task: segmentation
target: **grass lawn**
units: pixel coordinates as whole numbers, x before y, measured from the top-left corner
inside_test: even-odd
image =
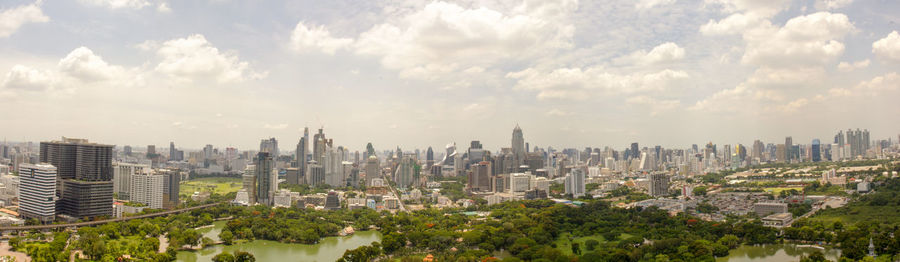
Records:
[[[846,225],[851,225],[861,221],[879,221],[880,223],[892,225],[900,225],[900,211],[895,208],[890,208],[871,206],[846,206],[846,207],[835,209],[828,209],[820,211],[818,214],[808,218],[813,221],[820,221],[826,224],[830,224],[839,221]]]
[[[776,196],[777,196],[783,191],[794,189],[800,192],[804,191],[802,187],[776,187],[774,188],[765,188],[765,191],[769,192]]]
[[[180,195],[190,195],[196,192],[208,192],[220,194],[226,194],[232,192],[237,192],[242,186],[242,182],[240,178],[222,177],[211,177],[207,178],[203,178],[183,181],[180,186]]]
[[[599,235],[595,235],[582,237],[578,237],[574,238],[571,242],[569,241],[570,233],[562,233],[557,239],[554,243],[556,244],[556,248],[560,250],[563,254],[568,255],[572,255],[571,243],[579,243],[583,254],[589,252],[586,248],[585,241],[592,239],[597,240],[600,244],[607,242],[603,237]],[[619,239],[626,239],[634,236],[623,232],[619,237]]]

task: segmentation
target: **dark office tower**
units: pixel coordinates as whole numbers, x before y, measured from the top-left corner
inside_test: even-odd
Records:
[[[169,155],[169,160],[172,161],[178,161],[181,159],[176,159],[176,150],[174,144],[174,142],[170,142]]]
[[[113,155],[112,150],[114,146],[90,143],[85,139],[74,139],[62,137],[62,141],[40,142],[40,162],[48,163],[57,167],[58,178],[57,183],[57,195],[61,197],[57,202],[57,214],[67,215],[76,218],[88,219],[103,216],[112,216],[113,185],[112,178],[113,173],[112,164]]]
[[[148,157],[152,155],[156,155],[156,150],[155,145],[148,145],[146,155],[147,153]]]
[[[492,172],[491,163],[486,161],[483,161],[476,164],[472,165],[471,169],[468,174],[468,179],[467,183],[468,189],[472,192],[489,192],[492,190],[491,185]]]
[[[844,146],[845,142],[845,140],[844,135],[842,130],[840,130],[839,133],[834,136],[834,144],[836,144],[841,147]]]
[[[168,209],[175,209],[180,204],[179,195],[181,176],[179,170],[158,170],[164,175],[163,192],[163,208]]]
[[[367,143],[366,149],[367,157],[370,156],[374,156],[376,154],[375,151],[374,147],[373,147],[372,143]]]
[[[819,139],[814,139],[812,140],[811,149],[811,158],[813,162],[817,162],[821,161],[821,144]]]
[[[434,159],[434,155],[432,147],[429,146],[426,152],[426,160],[429,161],[433,161]]]
[[[470,142],[470,149],[482,149],[482,143],[481,145],[480,141],[474,140]]]
[[[793,155],[793,149],[792,138],[793,137],[789,136],[785,138],[785,162],[789,164],[791,160]]]
[[[322,128],[320,128],[318,133],[314,135],[312,142],[313,144],[313,154],[312,159],[319,163],[324,163],[324,156],[326,147],[325,146],[327,141]]]
[[[123,151],[124,155],[129,156],[133,155],[132,154],[132,147],[127,145],[125,147],[124,145]]]
[[[531,152],[530,148],[530,144],[527,142],[525,143],[525,147],[526,153],[527,153]]]
[[[300,139],[297,145],[296,152],[296,157],[294,165],[297,169],[298,173],[298,177],[304,177],[306,170],[309,138],[308,128],[304,128],[304,135]],[[290,180],[289,183],[293,183]]]
[[[517,124],[512,133],[511,148],[515,158],[514,163],[515,163],[514,168],[516,169],[523,164],[526,158],[525,144],[522,130]]]
[[[273,193],[277,190],[277,185],[276,176],[273,172],[274,165],[274,161],[271,154],[267,152],[259,152],[255,163],[256,167],[256,187],[257,185],[256,196],[257,202],[264,205],[271,206]]]
[[[866,128],[862,133],[862,150],[861,154],[864,155],[865,155],[868,150],[869,148],[870,150],[871,143],[869,131]]]
[[[639,158],[640,156],[639,146],[637,142],[633,143],[632,142],[630,149],[630,154],[631,158]]]

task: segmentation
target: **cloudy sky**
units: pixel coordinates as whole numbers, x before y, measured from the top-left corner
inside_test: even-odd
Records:
[[[0,2],[0,120],[0,135],[11,141],[41,141],[69,135],[117,145],[167,145],[169,141],[191,149],[207,144],[253,149],[263,137],[277,137],[284,148],[294,146],[304,126],[323,127],[336,144],[362,150],[369,140],[379,149],[441,147],[452,140],[466,149],[469,140],[478,139],[491,151],[509,145],[512,128],[518,123],[531,145],[562,147],[607,146],[623,148],[635,140],[645,145],[680,147],[712,141],[721,144],[782,141],[788,134],[801,144],[816,137],[829,142],[837,129],[870,128],[873,138],[898,138],[900,124],[900,0],[663,0],[577,1],[573,0],[401,1],[120,0],[35,1],[7,0]]]

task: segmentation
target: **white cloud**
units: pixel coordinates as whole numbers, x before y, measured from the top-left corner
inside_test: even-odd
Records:
[[[157,11],[163,13],[169,13],[172,11],[167,2],[162,2],[157,5]]]
[[[141,9],[151,5],[150,1],[142,0],[80,0],[82,3],[95,6],[100,6],[112,9],[128,8],[129,9]]]
[[[872,45],[873,53],[883,58],[895,61],[900,62],[900,35],[897,31],[893,31],[885,37],[876,41]]]
[[[263,127],[266,129],[279,130],[286,129],[288,126],[289,125],[285,123],[275,124],[270,124],[266,123]]]
[[[792,113],[790,112],[795,112],[809,104],[809,100],[805,98],[799,98],[786,104],[781,106],[777,107],[781,112]]]
[[[863,60],[851,63],[845,62],[840,62],[838,65],[838,70],[842,71],[843,72],[848,72],[856,70],[861,69],[867,68],[870,64],[870,60],[868,59],[864,59],[866,60]]]
[[[63,73],[80,80],[87,82],[103,81],[113,79],[124,75],[126,70],[119,66],[110,65],[99,56],[94,54],[93,51],[85,47],[79,47],[72,51],[58,63],[59,70]]]
[[[711,20],[700,28],[700,32],[706,35],[726,35],[741,34],[747,29],[759,26],[762,24],[768,24],[768,21],[758,15],[750,14],[736,13],[718,21]]]
[[[327,54],[333,54],[338,50],[349,47],[353,43],[353,39],[347,38],[338,38],[332,37],[330,32],[323,26],[310,27],[301,22],[299,22],[292,33],[290,43],[292,49],[299,52],[308,52],[312,50],[317,50]]]
[[[867,95],[872,96],[887,95],[884,93],[891,91],[900,90],[900,74],[896,73],[889,73],[882,76],[878,76],[868,81],[864,81],[849,89],[845,88],[834,88],[829,90],[829,95],[837,97],[859,95]]]
[[[670,5],[676,2],[676,0],[641,0],[635,4],[635,8],[640,9],[650,9],[655,7],[660,6]]]
[[[819,65],[830,62],[842,55],[845,47],[839,40],[855,29],[846,15],[823,12],[792,18],[781,28],[772,28],[761,30],[752,30],[744,34],[747,46],[741,61],[748,64],[774,66]]]
[[[676,61],[683,59],[685,55],[685,50],[674,43],[670,42],[666,42],[655,47],[649,52],[645,50],[636,51],[628,56],[628,60],[634,61],[636,64],[643,65],[647,65],[665,63]]]
[[[451,74],[477,66],[488,70],[501,64],[525,60],[552,54],[557,50],[571,48],[575,27],[565,20],[565,13],[573,12],[577,7],[577,1],[566,0],[557,2],[545,1],[525,3],[506,13],[482,7],[477,9],[468,9],[452,3],[440,2],[431,2],[422,9],[408,14],[399,19],[380,24],[361,34],[354,45],[355,50],[359,54],[381,57],[381,63],[387,68],[399,70],[401,77],[412,78],[438,78],[442,75]]]
[[[634,105],[642,108],[646,108],[649,112],[651,116],[655,116],[663,112],[668,112],[675,109],[679,108],[681,105],[680,101],[676,100],[664,100],[658,99],[651,97],[641,95],[643,96],[637,96],[626,99],[626,104]]]
[[[847,6],[853,3],[853,0],[817,0],[815,6],[816,4],[816,8],[821,10],[824,9],[830,10],[842,8]]]
[[[8,37],[24,25],[30,23],[41,23],[50,21],[48,16],[44,15],[38,4],[31,4],[16,7],[0,12],[0,38]]]
[[[256,72],[251,69],[248,62],[240,61],[235,52],[221,52],[209,42],[203,35],[197,34],[182,38],[165,41],[157,51],[157,55],[163,60],[156,66],[155,70],[180,80],[190,82],[196,79],[210,79],[222,83],[238,82],[250,79],[264,78],[267,73]]]
[[[7,74],[0,87],[17,89],[38,90],[43,90],[48,88],[53,84],[55,80],[52,72],[44,71],[35,69],[21,65],[15,65]]]
[[[753,13],[753,14],[765,17],[770,17],[787,8],[790,4],[790,0],[704,0],[707,5],[719,7],[721,11],[728,13],[742,12]]]
[[[545,115],[550,116],[559,116],[557,117],[565,116],[569,116],[573,114],[573,113],[563,110],[557,108],[553,108],[545,113]]]
[[[655,73],[636,73],[624,75],[610,73],[599,67],[592,67],[583,70],[579,68],[562,68],[547,72],[542,72],[531,68],[517,72],[508,73],[505,77],[518,80],[514,88],[525,90],[539,91],[537,97],[541,99],[552,98],[573,99],[580,100],[587,99],[592,93],[613,94],[626,94],[651,91],[662,91],[674,86],[690,76],[685,72],[666,69]]]

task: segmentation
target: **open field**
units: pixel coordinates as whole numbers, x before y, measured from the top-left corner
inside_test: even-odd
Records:
[[[780,192],[789,190],[793,189],[798,191],[801,192],[803,191],[803,187],[776,187],[774,188],[765,188],[764,190],[776,196],[777,196],[781,193]]]
[[[211,177],[207,178],[203,178],[183,181],[180,186],[180,195],[190,195],[196,192],[208,192],[220,194],[226,194],[232,192],[236,192],[242,187],[242,182],[240,178],[222,177]]]
[[[562,233],[554,242],[557,248],[564,254],[568,255],[572,255],[571,243],[579,243],[582,253],[590,252],[586,248],[585,242],[591,239],[597,240],[601,244],[608,242],[603,237],[599,235],[595,235],[582,237],[577,237],[570,241],[567,239],[572,235],[569,233]],[[626,239],[632,237],[632,235],[624,233],[619,236],[619,239]]]
[[[830,224],[839,221],[845,225],[850,225],[862,221],[878,221],[883,224],[900,225],[900,210],[892,207],[864,206],[847,206],[842,208],[822,210],[808,219],[814,221],[820,221],[826,224]]]

